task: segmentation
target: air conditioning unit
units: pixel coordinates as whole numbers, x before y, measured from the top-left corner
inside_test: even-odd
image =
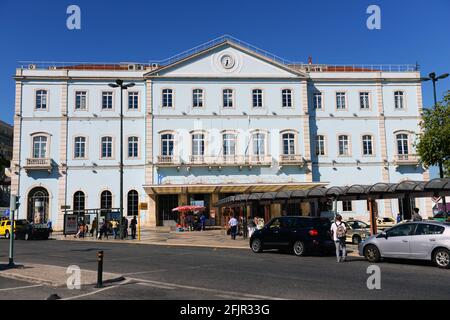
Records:
[[[135,65],[135,70],[141,71],[145,70],[145,69],[144,65],[140,64],[136,64],[138,65]]]
[[[152,63],[151,65],[152,69],[156,69],[159,68],[159,64],[157,63]]]
[[[34,64],[29,64],[28,67],[29,70],[35,70],[36,69],[36,65]]]
[[[57,70],[56,66],[51,66],[47,69],[52,70]]]
[[[134,64],[129,64],[128,67],[129,72],[130,71],[134,71],[136,67]]]

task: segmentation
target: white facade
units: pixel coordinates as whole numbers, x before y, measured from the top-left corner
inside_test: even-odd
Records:
[[[45,214],[58,228],[62,227],[62,205],[74,207],[75,192],[83,191],[85,209],[102,208],[102,192],[109,191],[112,197],[110,207],[119,208],[120,90],[111,88],[107,85],[119,78],[137,84],[124,93],[124,214],[130,214],[128,192],[137,190],[139,201],[150,203],[143,222],[149,225],[161,224],[160,197],[171,195],[178,197],[178,204],[190,204],[189,194],[209,194],[206,201],[211,210],[221,194],[257,191],[246,185],[260,186],[260,191],[275,191],[314,186],[321,183],[332,185],[367,184],[428,179],[428,173],[418,164],[413,145],[422,111],[420,72],[388,72],[354,68],[350,71],[323,69],[313,71],[306,66],[284,64],[228,39],[164,66],[147,66],[141,70],[132,71],[125,65],[84,69],[80,67],[17,69],[16,77],[15,149],[12,167],[13,176],[12,191],[22,196],[20,218],[32,218],[36,209],[31,198],[36,187],[43,187],[48,193],[48,208]],[[361,217],[367,214],[366,202],[354,201],[351,206],[339,204],[339,210],[348,216]],[[397,201],[378,201],[380,215],[392,215],[399,210]],[[323,155],[316,155],[316,138],[319,134],[323,139]],[[425,199],[415,203],[426,213]],[[314,103],[320,91],[321,104]]]

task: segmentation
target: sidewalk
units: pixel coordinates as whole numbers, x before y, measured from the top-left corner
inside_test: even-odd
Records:
[[[155,228],[153,229],[145,229],[141,231],[141,240],[132,240],[129,238],[125,240],[114,239],[111,235],[108,240],[104,238],[100,240],[89,236],[82,239],[75,239],[74,236],[69,236],[65,237],[60,233],[54,233],[51,237],[58,240],[83,241],[117,243],[125,243],[136,244],[181,246],[200,247],[225,248],[232,249],[246,249],[250,250],[249,239],[245,239],[241,236],[236,237],[236,241],[231,239],[224,229],[220,230],[193,231],[179,232]],[[358,247],[352,244],[347,244],[348,256],[358,256]]]
[[[56,287],[66,286],[68,278],[74,273],[72,272],[67,273],[68,269],[63,267],[49,265],[33,264],[19,265],[14,268],[9,268],[6,263],[0,263],[0,276],[7,278]],[[97,282],[97,271],[81,270],[81,275],[80,279],[81,285],[95,285]],[[109,283],[123,280],[125,278],[118,274],[103,272],[103,283]]]

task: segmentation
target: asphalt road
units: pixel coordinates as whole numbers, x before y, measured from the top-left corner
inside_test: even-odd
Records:
[[[236,299],[426,299],[450,299],[450,270],[441,270],[428,263],[391,261],[378,264],[381,270],[381,290],[368,290],[367,285],[369,263],[360,258],[351,257],[349,262],[337,264],[334,257],[309,256],[300,258],[276,251],[259,254],[254,254],[248,249],[225,249],[144,245],[112,243],[92,243],[77,241],[17,241],[15,261],[22,264],[31,263],[48,264],[66,267],[70,265],[78,265],[81,269],[96,270],[97,265],[96,254],[99,249],[105,252],[104,271],[118,273],[126,277],[125,281],[112,284],[100,290],[92,287],[84,287],[80,290],[69,290],[65,288],[52,288],[4,278],[0,277],[0,299],[45,299],[54,292],[63,298],[76,299],[199,299],[225,300]],[[8,261],[8,241],[0,240],[0,261]]]

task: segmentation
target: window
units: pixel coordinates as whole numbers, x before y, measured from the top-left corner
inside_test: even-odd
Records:
[[[283,91],[282,89],[282,107],[292,107],[292,90],[288,89],[284,89]]]
[[[227,134],[223,134],[223,155],[228,156],[235,156],[236,154],[236,147],[237,135],[232,133],[225,133]]]
[[[37,136],[33,138],[33,158],[38,159],[43,159],[47,157],[47,144],[48,138],[45,136]]]
[[[223,90],[223,107],[226,108],[232,108],[233,106],[233,90],[231,89],[227,89]]]
[[[136,190],[132,190],[128,192],[127,199],[127,215],[130,216],[134,216],[138,215],[139,195],[137,191]]]
[[[337,92],[336,95],[336,106],[338,110],[342,110],[346,109],[346,96],[345,92]]]
[[[254,133],[252,137],[253,143],[253,155],[259,155],[257,156],[264,155],[265,155],[265,134],[263,133]]]
[[[102,109],[105,110],[112,110],[113,106],[113,92],[103,92],[102,95]]]
[[[46,110],[47,108],[47,91],[45,90],[39,90],[37,91],[36,92],[36,104],[35,108],[38,110]]]
[[[80,191],[78,191],[74,194],[73,203],[73,207],[74,213],[84,213],[85,207],[85,196],[84,192]]]
[[[164,156],[173,156],[174,152],[174,135],[172,134],[163,134],[161,137],[161,155]]]
[[[192,155],[197,156],[202,156],[204,155],[205,147],[205,138],[204,134],[193,134],[192,137]]]
[[[399,134],[396,136],[397,144],[397,154],[400,155],[407,155],[409,154],[408,145],[408,135],[406,134]]]
[[[86,156],[86,138],[84,137],[76,137],[75,139],[74,154],[74,158],[85,158]]]
[[[110,211],[111,208],[112,210],[112,194],[111,192],[106,190],[101,193],[101,204],[102,214],[104,214]]]
[[[128,157],[131,158],[137,158],[139,155],[139,138],[134,136],[128,138]]]
[[[78,110],[86,110],[87,108],[87,92],[85,91],[76,91],[75,96],[75,109]]]
[[[203,107],[204,105],[204,99],[203,90],[201,89],[197,89],[193,90],[193,107]]]
[[[445,231],[445,227],[437,225],[427,224],[418,224],[415,234],[416,235],[434,235],[441,234]]]
[[[364,110],[368,110],[370,108],[369,101],[369,92],[360,92],[360,109]]]
[[[171,89],[163,89],[162,94],[162,106],[168,108],[174,107],[173,106],[173,90]]]
[[[139,92],[129,92],[128,95],[128,109],[131,110],[138,110],[139,108]]]
[[[263,93],[261,89],[256,89],[252,91],[253,95],[253,107],[255,108],[259,108],[263,107]]]
[[[111,137],[102,137],[101,141],[102,147],[102,158],[112,158],[112,148],[113,138]]]
[[[400,91],[396,91],[395,93],[394,91],[394,103],[395,109],[403,109],[404,107],[404,92]]]
[[[387,231],[386,232],[387,236],[390,237],[408,236],[411,235],[414,230],[416,226],[416,224],[405,224],[395,227],[392,228]]]
[[[286,133],[282,135],[283,149],[283,155],[295,155],[295,134],[293,133]]]
[[[322,93],[320,92],[315,92],[313,95],[313,101],[314,107],[317,111],[318,110],[322,109]]]
[[[325,137],[322,135],[317,135],[316,140],[316,154],[319,155],[324,156],[325,154]]]
[[[349,145],[349,137],[346,135],[341,135],[338,137],[339,143],[339,155],[343,156],[347,156],[350,154]]]
[[[370,135],[365,135],[362,137],[363,151],[363,155],[373,155],[373,147],[372,136]]]
[[[352,201],[348,200],[344,201],[342,201],[342,205],[344,213],[345,212],[351,212],[352,210]]]

